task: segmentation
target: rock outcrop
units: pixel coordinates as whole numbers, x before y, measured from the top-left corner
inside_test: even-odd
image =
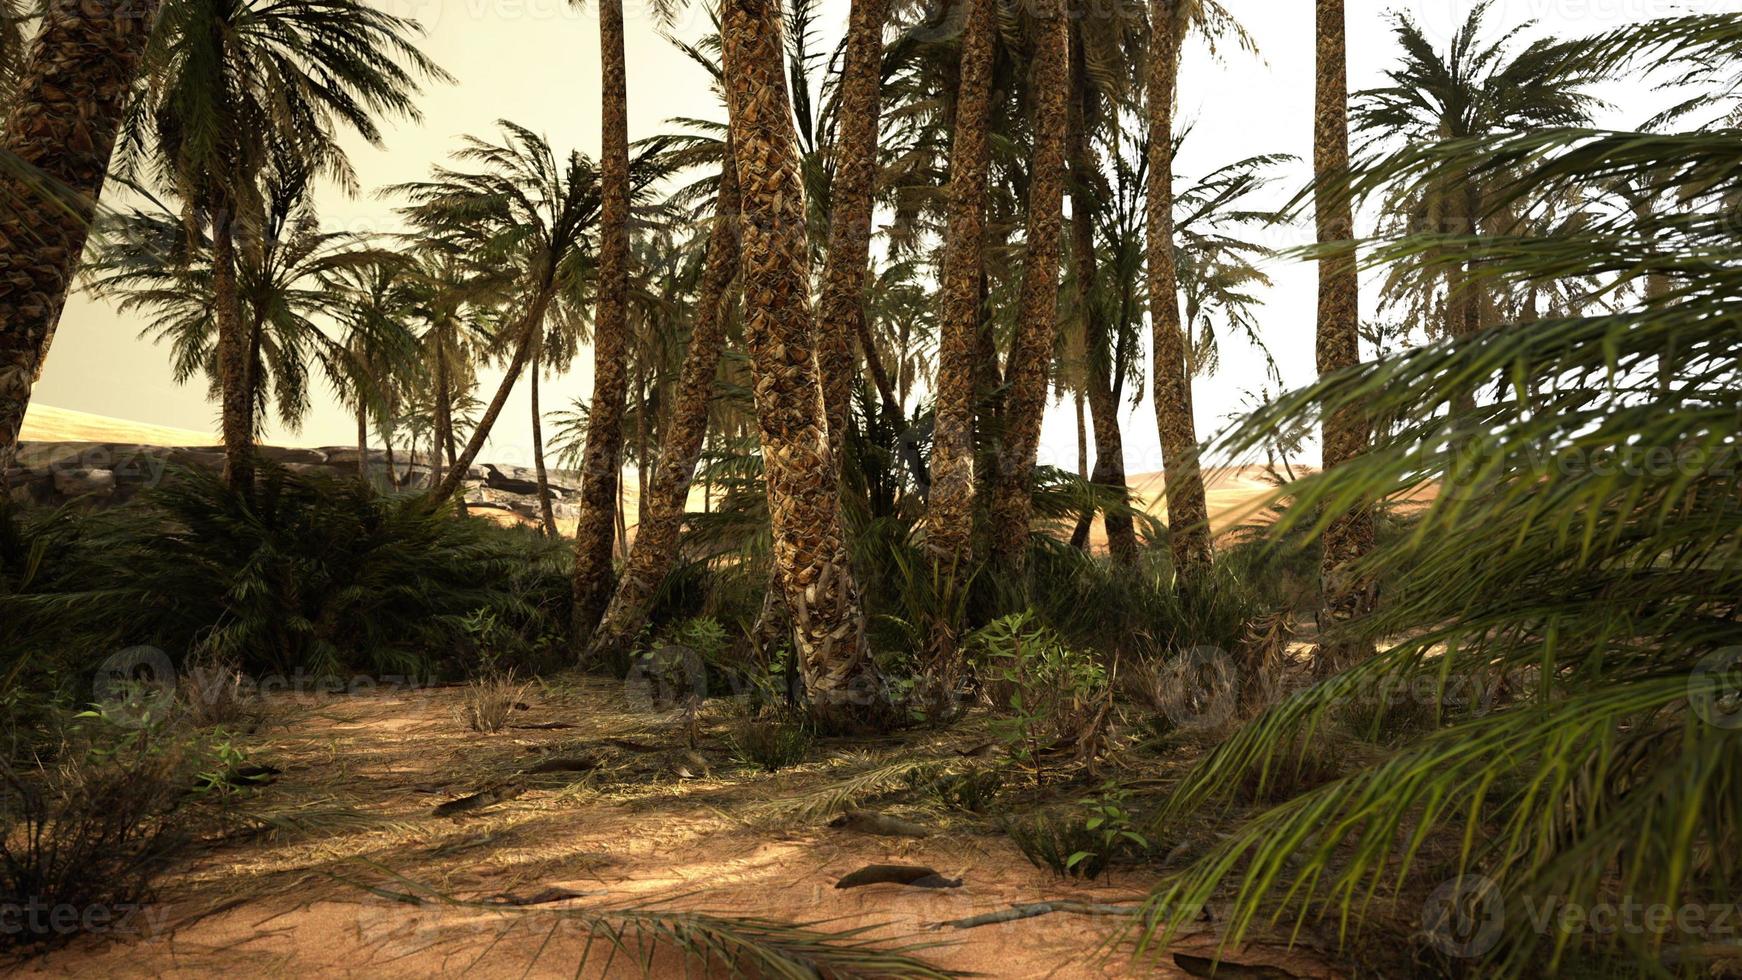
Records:
[[[65,505],[104,507],[120,505],[175,477],[176,471],[195,468],[218,472],[223,466],[223,451],[216,447],[168,447],[130,444],[21,442],[15,466],[4,475],[13,501],[51,507]],[[533,520],[539,519],[535,472],[529,468],[491,464],[473,465],[463,489],[468,507],[502,510]],[[359,450],[355,447],[296,449],[264,446],[257,449],[260,458],[295,472],[345,478],[358,477]],[[405,490],[427,487],[433,474],[426,459],[397,457],[393,482]],[[555,471],[551,472],[553,508],[559,518],[573,519],[575,507],[565,501],[577,492],[578,483]],[[386,453],[371,449],[367,461],[371,481],[384,490],[389,486]]]

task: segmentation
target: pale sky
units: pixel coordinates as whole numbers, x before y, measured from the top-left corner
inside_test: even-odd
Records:
[[[423,120],[389,127],[385,149],[354,146],[352,157],[366,194],[350,200],[330,189],[321,196],[322,223],[331,230],[397,230],[390,204],[368,195],[373,188],[423,176],[454,147],[460,134],[493,134],[497,118],[508,118],[546,134],[560,154],[573,147],[597,156],[599,105],[596,10],[559,0],[380,0],[388,10],[418,19],[428,31],[424,49],[459,81],[427,90],[421,100]],[[1284,182],[1284,197],[1306,183],[1311,152],[1314,39],[1312,0],[1223,0],[1259,42],[1258,57],[1228,51],[1217,64],[1199,46],[1188,51],[1181,84],[1181,117],[1196,126],[1178,164],[1179,173],[1193,176],[1257,153],[1291,153],[1302,159]],[[137,337],[139,326],[101,302],[77,295],[69,303],[34,401],[49,405],[186,429],[215,430],[217,411],[202,382],[174,385],[167,351]],[[626,0],[630,139],[661,133],[669,116],[721,116],[703,72],[660,36],[660,26],[642,0]],[[1742,0],[1499,0],[1490,21],[1495,29],[1534,19],[1553,34],[1589,34],[1655,16],[1742,8]],[[1435,39],[1446,39],[1472,6],[1467,0],[1348,0],[1351,88],[1375,86],[1397,55],[1386,11],[1409,11]],[[1315,271],[1310,265],[1278,261],[1268,270],[1276,285],[1267,295],[1261,330],[1289,385],[1305,384],[1314,374]],[[1195,381],[1199,436],[1209,438],[1264,380],[1261,360],[1235,341],[1224,347],[1220,373]],[[356,423],[326,392],[300,434],[271,430],[268,441],[306,445],[354,445]],[[522,464],[530,459],[530,426],[523,380],[496,428],[483,460]],[[1127,471],[1135,474],[1161,468],[1152,409],[1147,401],[1125,412]],[[1074,414],[1068,401],[1049,412],[1040,461],[1076,468]],[[568,375],[547,381],[541,394],[547,413],[591,392],[591,353],[583,352]],[[1615,86],[1600,93],[1618,106],[1611,122],[1622,126],[1642,120],[1661,101],[1639,86]],[[683,11],[673,33],[692,40],[709,30],[704,6]],[[848,0],[828,0],[830,46],[845,28]],[[1278,230],[1276,247],[1303,244],[1309,229]],[[487,399],[500,378],[491,373],[480,396]]]

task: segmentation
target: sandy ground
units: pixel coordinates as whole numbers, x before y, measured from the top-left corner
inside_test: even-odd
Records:
[[[124,936],[85,939],[20,967],[15,975],[144,977],[263,976],[575,976],[589,936],[573,910],[632,907],[809,922],[826,931],[873,926],[879,943],[942,943],[915,954],[939,967],[997,977],[1190,976],[1171,959],[1175,950],[1213,956],[1214,938],[1200,933],[1157,959],[1135,962],[1119,947],[1097,956],[1116,931],[1113,918],[1058,914],[966,930],[934,928],[936,924],[1050,898],[1119,903],[1143,895],[1150,880],[1128,874],[1087,885],[1065,882],[1034,868],[987,820],[894,808],[934,832],[921,839],[875,837],[830,827],[815,801],[855,773],[917,753],[947,753],[973,733],[948,733],[816,752],[820,761],[772,775],[738,767],[715,735],[696,743],[711,768],[699,779],[675,775],[681,741],[673,724],[617,685],[587,680],[574,687],[530,689],[515,724],[564,723],[575,727],[478,735],[455,720],[463,695],[456,687],[361,695],[276,697],[259,732],[242,740],[251,760],[281,767],[284,774],[238,803],[239,812],[268,817],[280,830],[214,842],[175,875]],[[592,773],[530,777],[526,794],[468,817],[435,817],[432,808],[539,759],[581,753],[602,761]],[[840,876],[873,863],[922,864],[964,882],[958,889],[928,890],[885,884],[838,891]],[[1258,943],[1229,956],[1280,972],[1223,972],[1223,976],[1339,976],[1308,951]],[[530,895],[551,886],[576,890],[587,897],[513,911],[445,904],[426,888],[463,900]],[[639,976],[642,968],[621,958],[607,970],[602,941],[595,941],[585,976]],[[689,976],[680,957],[664,953],[652,959],[651,976]],[[609,735],[636,739],[635,750],[604,744]]]

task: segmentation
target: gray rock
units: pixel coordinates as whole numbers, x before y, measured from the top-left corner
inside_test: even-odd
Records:
[[[54,487],[57,494],[68,498],[89,496],[101,499],[113,496],[116,489],[116,481],[114,471],[103,469],[66,469],[54,471]]]

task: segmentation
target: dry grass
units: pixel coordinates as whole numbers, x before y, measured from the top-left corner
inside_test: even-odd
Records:
[[[178,694],[186,710],[189,723],[198,728],[244,729],[253,727],[259,721],[260,707],[257,697],[249,689],[242,671],[231,664],[189,664],[182,673],[178,686]]]
[[[475,679],[467,685],[460,718],[470,730],[486,734],[495,734],[505,730],[518,706],[523,704],[533,684],[517,681],[512,670],[505,674]]]

